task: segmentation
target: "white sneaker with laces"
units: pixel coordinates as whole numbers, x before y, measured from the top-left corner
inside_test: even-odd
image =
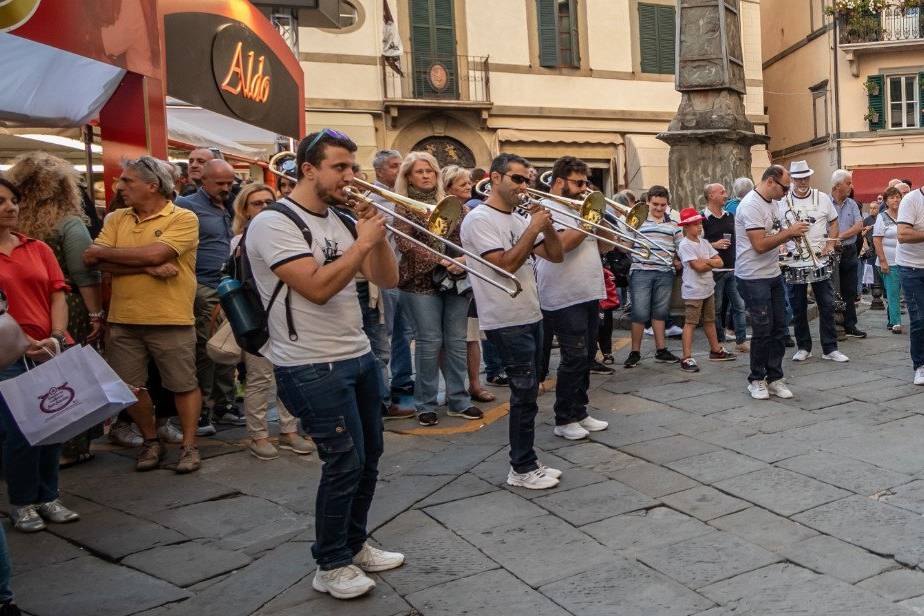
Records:
[[[164,442],[175,444],[181,444],[183,441],[183,437],[182,430],[170,421],[168,420],[161,426],[157,430],[158,437]]]
[[[653,329],[650,327],[646,328],[644,330],[645,335],[652,336],[654,335]]]
[[[792,357],[792,360],[798,362],[804,361],[812,356],[811,352],[803,349],[799,349]]]
[[[753,399],[764,400],[770,397],[766,382],[762,380],[749,382],[748,391]]]
[[[674,325],[665,330],[665,336],[670,337],[677,337],[682,335],[683,329],[678,326]]]
[[[557,436],[562,437],[568,440],[579,440],[585,438],[589,435],[589,431],[583,427],[580,422],[575,422],[568,424],[554,427],[553,433]]]
[[[512,486],[538,490],[551,488],[559,485],[559,479],[551,477],[544,472],[542,467],[528,473],[517,473],[511,468],[508,474],[507,480],[507,484]]]
[[[924,365],[915,370],[913,383],[916,385],[924,385]]]
[[[821,359],[827,360],[831,360],[837,362],[848,362],[849,358],[838,350],[836,350],[829,353],[823,354]]]
[[[787,388],[784,379],[780,379],[767,384],[767,389],[770,395],[785,399],[794,398],[793,393]]]
[[[588,415],[588,416],[579,422],[580,426],[589,432],[593,432],[605,430],[608,426],[608,422],[594,418]]]
[[[351,599],[367,593],[375,587],[375,582],[364,574],[360,568],[354,565],[348,565],[343,567],[325,571],[318,568],[312,582],[312,586],[316,591],[327,593],[338,599]]]
[[[540,470],[541,470],[548,476],[554,479],[558,479],[563,475],[561,470],[546,466],[546,465],[541,462],[538,462]]]
[[[143,444],[144,440],[134,423],[129,423],[117,421],[110,427],[109,436],[109,440],[123,447],[139,447]]]
[[[353,558],[353,564],[359,567],[365,572],[380,572],[396,568],[402,565],[405,560],[405,556],[401,553],[385,551],[374,547],[367,543],[365,543],[362,548]]]

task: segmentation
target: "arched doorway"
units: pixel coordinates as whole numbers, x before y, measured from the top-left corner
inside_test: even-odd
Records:
[[[429,153],[434,156],[442,167],[450,165],[457,165],[466,168],[473,168],[475,165],[475,158],[471,150],[461,142],[451,137],[443,137],[431,136],[420,141],[411,149],[414,151],[424,151]]]

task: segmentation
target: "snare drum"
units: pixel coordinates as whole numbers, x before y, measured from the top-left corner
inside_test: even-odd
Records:
[[[800,259],[792,255],[788,255],[780,260],[780,267],[784,278],[784,282],[788,284],[807,284],[826,280],[831,278],[833,271],[833,264],[831,259],[827,256],[817,256],[818,265],[817,269],[811,259]]]

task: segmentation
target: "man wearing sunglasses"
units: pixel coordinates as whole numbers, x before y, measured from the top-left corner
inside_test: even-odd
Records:
[[[303,139],[296,152],[297,182],[294,190],[278,203],[300,218],[311,234],[309,239],[286,214],[268,208],[253,218],[243,241],[264,306],[278,289],[281,295],[268,310],[269,340],[260,352],[273,363],[279,397],[313,438],[323,463],[316,502],[316,540],[311,550],[318,567],[312,587],[340,599],[356,598],[374,588],[375,582],[365,574],[399,567],[405,556],[372,547],[367,541],[367,515],[373,499],[383,447],[381,403],[382,375],[364,331],[355,281],[357,272],[382,289],[396,286],[399,277],[395,257],[385,238],[385,217],[372,208],[357,205],[355,224],[331,206],[348,204],[345,188],[352,182],[355,144],[341,132],[326,128]]]
[[[535,256],[557,263],[563,261],[563,247],[548,210],[536,207],[527,219],[515,211],[523,199],[529,179],[529,162],[518,155],[502,153],[495,158],[490,169],[491,192],[482,206],[475,207],[464,218],[461,227],[461,240],[465,248],[480,255],[495,265],[515,275],[522,286],[522,292],[514,298],[477,277],[470,277],[479,316],[479,326],[498,351],[505,366],[511,392],[509,419],[509,431],[511,467],[507,479],[507,484],[532,489],[549,489],[559,483],[560,471],[546,467],[539,462],[533,446],[542,348],[542,317],[533,265]],[[470,265],[486,276],[493,276],[492,272],[476,263]]]
[[[606,294],[599,254],[613,247],[573,228],[555,225],[563,247],[564,258],[561,264],[539,259],[536,266],[539,297],[543,316],[543,371],[539,379],[544,380],[548,371],[553,335],[558,337],[561,359],[557,372],[554,434],[565,439],[578,440],[587,437],[591,431],[605,430],[609,424],[589,416],[586,409],[591,366],[596,364],[596,343],[599,327],[599,302]],[[587,189],[588,166],[580,159],[565,155],[554,163],[551,175],[550,193],[572,199],[579,199]],[[541,202],[553,212],[574,213],[568,207],[547,199]],[[601,364],[600,368],[612,375],[613,370]]]
[[[794,396],[783,380],[782,360],[785,350],[786,327],[785,310],[785,291],[778,258],[778,247],[803,235],[809,230],[809,223],[796,220],[784,229],[779,218],[780,208],[779,202],[789,191],[790,177],[786,169],[778,165],[771,165],[763,174],[760,183],[742,199],[736,210],[735,221],[736,254],[735,267],[736,284],[751,317],[753,333],[750,348],[750,370],[748,390],[753,399],[767,399],[772,395],[782,398],[790,398]]]

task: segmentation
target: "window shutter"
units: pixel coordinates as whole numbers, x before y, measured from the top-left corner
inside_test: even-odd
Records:
[[[918,75],[918,93],[919,113],[917,127],[924,127],[924,72],[920,72]],[[924,11],[920,12],[924,15]]]
[[[580,55],[578,29],[578,21],[577,0],[569,0],[570,25],[571,55],[571,66],[580,67]]]
[[[880,130],[885,128],[886,118],[884,101],[885,95],[884,76],[880,75],[869,75],[866,82],[868,94],[868,111],[871,113],[878,113],[878,118],[876,122],[869,120],[869,130]]]
[[[658,52],[658,72],[664,74],[673,74],[675,71],[675,39],[676,25],[675,8],[668,6],[659,6],[657,12]]]
[[[658,23],[657,5],[638,4],[640,57],[641,72],[646,73],[659,73],[658,30]]]
[[[457,76],[455,35],[454,26],[453,0],[434,0],[434,55],[434,62],[438,62],[446,68],[448,76],[448,82],[444,94],[451,94],[454,98],[457,91]]]
[[[536,0],[540,66],[546,67],[558,67],[560,63],[559,54],[557,19],[557,9],[555,0]]]

